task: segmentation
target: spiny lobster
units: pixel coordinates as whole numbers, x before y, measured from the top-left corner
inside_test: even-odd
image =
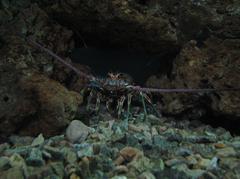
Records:
[[[140,95],[144,110],[144,114],[147,114],[145,101],[152,105],[151,101],[146,93],[193,93],[204,92],[227,91],[239,91],[240,88],[231,88],[213,89],[209,88],[203,89],[169,89],[149,88],[132,85],[129,81],[125,80],[121,73],[115,74],[110,72],[108,77],[104,79],[102,78],[97,78],[91,75],[86,74],[75,67],[71,64],[64,60],[59,56],[43,46],[29,38],[27,38],[27,41],[34,46],[42,50],[50,55],[55,59],[63,64],[72,70],[77,74],[89,80],[88,88],[90,88],[90,94],[88,98],[88,103],[87,107],[91,108],[91,102],[94,95],[98,96],[97,97],[95,103],[95,111],[98,111],[101,101],[105,101],[107,109],[109,109],[111,105],[114,101],[116,102],[118,117],[121,115],[124,103],[127,99],[127,119],[130,113],[130,107],[133,96]],[[121,96],[120,98],[119,100],[119,96]]]

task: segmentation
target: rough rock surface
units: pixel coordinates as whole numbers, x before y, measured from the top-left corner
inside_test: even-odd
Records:
[[[5,134],[18,133],[22,134],[35,135],[41,132],[47,135],[52,135],[57,133],[61,131],[71,120],[74,117],[79,105],[82,101],[81,97],[78,93],[69,91],[65,88],[59,83],[44,76],[36,73],[25,75],[16,75],[8,76],[12,73],[9,71],[5,75],[1,76],[1,83],[5,83],[1,89],[1,101],[0,132]],[[11,78],[13,76],[16,78]]]
[[[43,6],[51,16],[61,23],[67,25],[78,32],[85,40],[87,44],[90,43],[98,45],[109,44],[107,45],[118,46],[138,50],[142,50],[153,53],[158,53],[166,54],[170,52],[175,52],[177,48],[177,36],[176,31],[169,19],[157,13],[151,12],[154,11],[154,7],[149,8],[135,1],[121,0],[104,1],[84,0],[71,1],[51,2],[42,2]]]
[[[60,54],[64,54],[72,45],[72,32],[63,28],[49,19],[46,13],[39,8],[37,4],[31,4],[27,1],[22,1],[18,3],[5,1],[1,1],[0,16],[1,27],[0,28],[0,85],[0,134],[1,138],[5,135],[15,133],[35,135],[41,132],[47,135],[52,135],[57,133],[67,125],[75,115],[78,105],[83,101],[79,94],[69,91],[59,83],[47,77],[50,77],[64,83],[67,78],[70,71],[61,65],[53,62],[50,57],[36,49],[32,48],[23,38],[28,35],[40,42],[43,42],[48,47]]]
[[[151,86],[165,88],[214,88],[234,88],[239,87],[239,83],[240,78],[238,74],[240,73],[240,60],[239,58],[240,54],[239,50],[240,48],[239,44],[240,40],[236,39],[227,39],[225,40],[213,38],[206,41],[203,47],[200,48],[196,46],[196,42],[192,41],[185,45],[180,54],[174,63],[172,79],[152,77],[148,81],[148,85]],[[217,92],[214,93],[194,95],[190,94],[171,94],[163,96],[163,102],[165,104],[165,112],[174,114],[178,114],[184,111],[198,107],[210,108],[214,112],[221,114],[240,117],[239,108],[240,97],[239,92]]]

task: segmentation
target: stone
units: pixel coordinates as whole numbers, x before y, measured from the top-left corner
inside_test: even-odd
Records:
[[[34,166],[43,166],[45,163],[44,159],[43,161],[42,152],[37,148],[32,148],[32,149],[29,155],[26,159],[26,161],[27,165]]]
[[[63,152],[59,149],[58,148],[45,145],[43,148],[44,150],[50,154],[51,154],[51,155],[53,159],[61,160],[65,157],[64,156]]]
[[[1,154],[7,149],[9,149],[10,145],[7,143],[4,143],[0,144],[0,154]]]
[[[114,163],[117,165],[120,165],[126,161],[126,162],[130,162],[137,159],[138,158],[142,156],[143,156],[143,152],[135,148],[131,147],[127,147],[123,148],[122,150],[120,150],[118,158],[116,159]]]
[[[234,141],[232,144],[232,146],[236,149],[240,149],[240,141]]]
[[[188,149],[184,148],[180,148],[180,149],[176,151],[176,155],[185,157],[191,155],[192,153],[192,151]]]
[[[5,171],[3,171],[1,172],[0,179],[25,179],[24,174],[22,169],[18,167],[14,167],[9,169]]]
[[[51,167],[54,173],[60,178],[64,178],[65,173],[64,170],[64,166],[62,162],[54,162],[50,164]]]
[[[156,177],[150,172],[146,172],[142,173],[142,174],[138,176],[138,179],[156,179]]]
[[[215,148],[219,148],[217,149],[221,148],[225,148],[227,146],[225,144],[221,143],[216,143],[214,144]]]
[[[63,153],[65,161],[69,164],[75,163],[77,160],[77,154],[73,149],[66,147],[65,147],[61,149],[62,154]]]
[[[15,153],[8,159],[10,159],[10,163],[11,167],[15,167],[24,168],[26,165],[25,161],[19,154]]]
[[[88,136],[90,132],[90,131],[89,127],[82,123],[81,121],[77,120],[73,120],[69,125],[67,129],[66,130],[66,136],[69,141],[73,143],[81,143],[86,140],[86,139]]]
[[[45,140],[42,134],[39,134],[33,141],[31,145],[32,146],[34,147],[39,146],[43,144]]]
[[[52,167],[51,167],[47,165],[38,167],[28,166],[27,169],[27,178],[37,178],[37,179],[50,177],[51,179],[51,176],[56,177],[56,175],[53,170]]]
[[[172,159],[165,161],[165,165],[169,167],[174,167],[172,166],[178,165],[184,163],[184,160],[180,159]]]
[[[219,158],[224,157],[234,157],[238,154],[237,153],[234,149],[235,148],[229,147],[225,147],[227,148],[219,149],[217,151],[217,156],[221,157]]]
[[[86,157],[90,157],[93,156],[94,152],[93,154],[93,147],[92,145],[87,143],[82,143],[84,144],[75,144],[75,146],[74,146],[77,151],[77,154],[78,158]]]
[[[3,157],[5,156],[1,157],[0,158],[0,171],[9,169],[11,167],[10,163],[10,159],[7,157]]]
[[[10,136],[9,141],[10,139],[10,143],[17,147],[20,146],[26,146],[31,144],[33,139],[32,137],[28,136],[20,136],[12,135],[14,136]]]

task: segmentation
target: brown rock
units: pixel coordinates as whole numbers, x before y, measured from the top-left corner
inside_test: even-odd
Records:
[[[163,88],[213,88],[217,89],[226,88],[234,88],[239,87],[240,76],[238,75],[240,72],[238,67],[240,64],[240,55],[239,46],[240,42],[238,39],[232,40],[222,40],[213,38],[206,41],[204,46],[200,48],[196,46],[196,42],[194,41],[189,42],[182,50],[175,62],[173,69],[173,75],[171,80],[165,77],[160,79],[152,76],[148,81],[148,86]],[[162,101],[163,101],[163,111],[167,113],[176,114],[180,114],[187,111],[192,111],[192,116],[197,118],[204,114],[207,108],[212,110],[216,114],[221,115],[219,114],[240,117],[239,109],[240,97],[240,92],[223,92],[215,91],[217,92],[203,95],[201,93],[191,94],[182,93],[172,94],[164,94]]]
[[[27,92],[32,94],[32,100],[36,103],[37,113],[36,118],[31,120],[31,123],[24,127],[21,133],[26,135],[27,134],[37,134],[41,132],[46,135],[53,135],[59,132],[59,130],[64,129],[74,117],[79,105],[82,103],[82,99],[81,95],[75,92],[69,91],[57,82],[49,79],[42,75],[37,74],[33,74],[28,77],[24,77],[20,82],[20,87]]]

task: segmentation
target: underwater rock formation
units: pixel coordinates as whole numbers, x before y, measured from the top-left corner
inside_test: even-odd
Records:
[[[235,40],[231,39],[225,40],[215,38],[211,38],[204,42],[204,46],[200,48],[196,47],[196,42],[192,41],[185,45],[181,52],[174,63],[172,78],[171,80],[164,78],[159,79],[153,76],[148,80],[147,84],[150,86],[166,88],[220,88],[235,88],[239,87],[240,73],[239,64],[240,66],[240,55],[239,48],[240,40],[236,39]],[[239,117],[240,116],[239,109],[240,96],[238,92],[215,92],[217,93],[201,94],[197,95],[189,94],[172,94],[164,95],[162,99],[165,105],[164,108],[165,112],[174,114],[178,114],[189,109],[193,110],[195,107],[210,108],[211,111],[216,113]]]
[[[50,57],[39,51],[32,48],[23,38],[28,35],[40,42],[44,43],[50,48],[60,54],[64,54],[73,44],[72,37],[72,32],[51,21],[45,12],[40,9],[37,4],[31,4],[26,1],[23,3],[1,4],[0,15],[1,26],[0,29],[0,55],[1,59],[0,64],[0,112],[0,132],[1,136],[14,133],[35,135],[41,132],[47,135],[52,135],[57,133],[69,123],[74,116],[78,106],[82,100],[81,95],[77,93],[69,91],[59,83],[48,78],[55,79],[63,83],[66,79],[70,71],[61,65],[53,63]]]

